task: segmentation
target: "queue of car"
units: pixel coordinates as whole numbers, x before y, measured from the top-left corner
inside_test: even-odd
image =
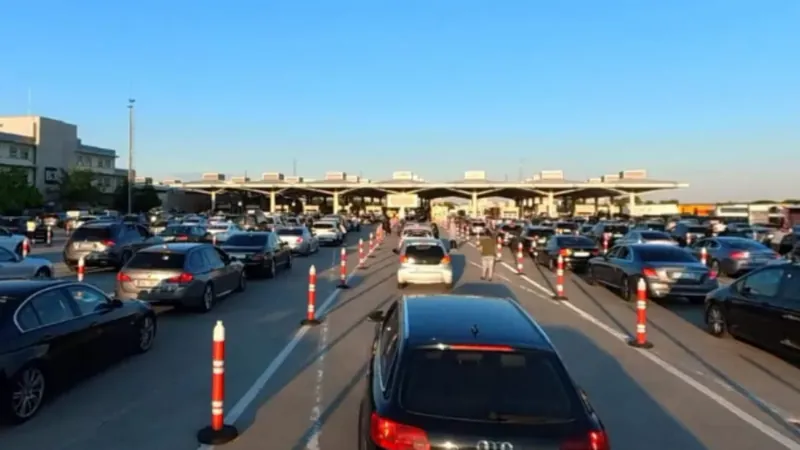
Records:
[[[246,221],[236,221],[230,217],[198,214],[155,218],[149,222],[141,217],[102,216],[87,218],[73,229],[63,249],[63,261],[73,269],[82,261],[87,266],[111,267],[118,271],[113,294],[103,292],[89,283],[52,278],[55,272],[50,261],[17,253],[12,242],[26,237],[8,232],[15,239],[0,248],[0,287],[0,413],[14,422],[23,422],[33,417],[59,382],[110,355],[147,352],[152,346],[157,332],[157,318],[152,305],[168,305],[207,314],[226,296],[246,290],[249,279],[256,277],[273,278],[281,271],[291,269],[294,254],[310,254],[319,250],[319,240],[305,224],[330,224],[343,233],[360,228],[341,216],[288,218],[253,213],[255,225],[245,229]]]

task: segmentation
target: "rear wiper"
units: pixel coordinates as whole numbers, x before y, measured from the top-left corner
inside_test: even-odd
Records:
[[[567,418],[558,418],[542,416],[519,415],[511,414],[499,414],[495,412],[490,412],[488,418],[492,421],[508,423],[541,424],[561,424],[573,422],[575,419]]]

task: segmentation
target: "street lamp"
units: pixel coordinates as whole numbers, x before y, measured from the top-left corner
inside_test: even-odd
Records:
[[[127,196],[128,214],[132,214],[133,191],[135,180],[135,174],[133,165],[134,157],[134,109],[135,99],[128,99],[129,119],[129,126],[128,147],[129,151],[128,160],[128,177]]]

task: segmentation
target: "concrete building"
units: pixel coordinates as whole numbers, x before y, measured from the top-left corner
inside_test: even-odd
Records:
[[[0,166],[22,167],[29,170],[29,179],[44,195],[47,200],[54,200],[61,171],[76,168],[85,168],[98,174],[97,183],[99,189],[105,193],[112,193],[127,176],[127,170],[116,168],[117,155],[115,150],[84,144],[79,137],[78,129],[76,125],[57,120],[39,116],[0,116]]]

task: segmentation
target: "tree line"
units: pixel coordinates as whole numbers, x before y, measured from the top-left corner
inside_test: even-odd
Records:
[[[98,184],[98,175],[86,169],[63,170],[56,185],[55,198],[45,199],[39,190],[28,182],[28,170],[23,168],[5,167],[0,170],[0,214],[11,215],[20,215],[26,210],[43,208],[48,200],[56,204],[58,208],[63,210],[97,208],[101,207],[126,212],[128,208],[128,179],[120,183],[112,194],[103,193]],[[152,185],[134,186],[132,212],[144,212],[162,205],[157,192]]]

